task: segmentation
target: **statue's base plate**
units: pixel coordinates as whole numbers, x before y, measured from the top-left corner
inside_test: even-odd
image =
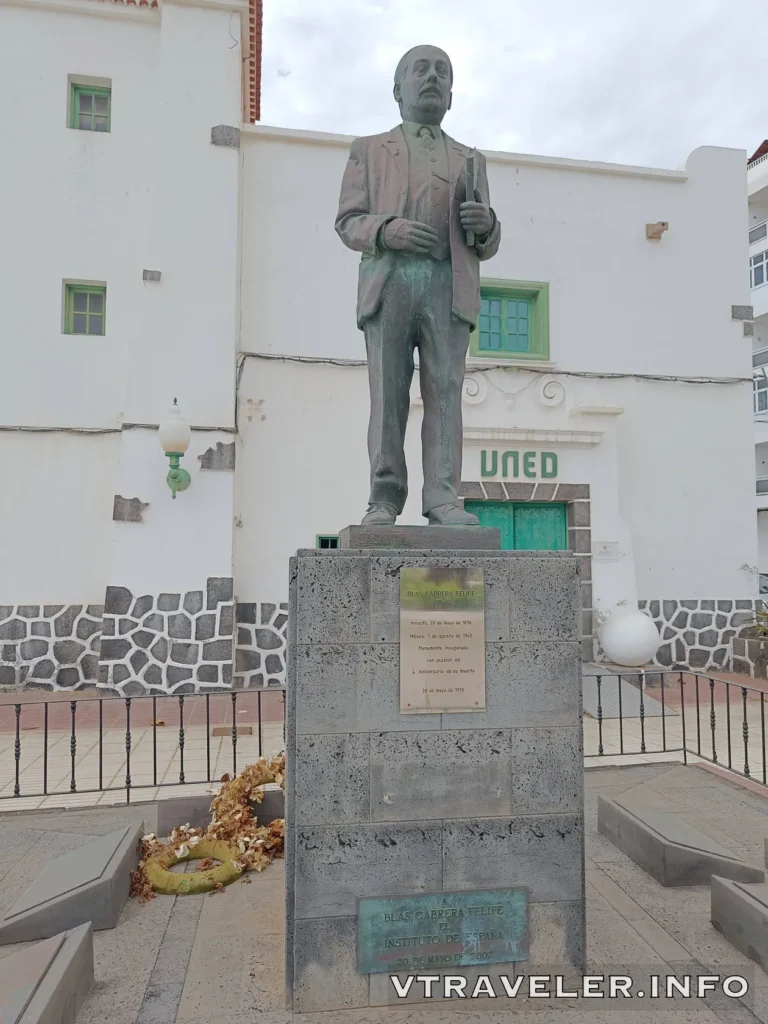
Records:
[[[501,531],[497,528],[474,526],[469,527],[428,525],[411,526],[405,525],[375,526],[351,525],[341,530],[339,545],[341,549],[367,550],[381,548],[385,549],[450,550],[501,550]]]

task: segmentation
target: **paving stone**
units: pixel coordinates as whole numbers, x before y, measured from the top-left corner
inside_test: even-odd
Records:
[[[51,862],[6,915],[0,925],[0,944],[46,938],[90,921],[94,930],[114,927],[127,897],[130,882],[129,873],[138,861],[136,849],[142,828],[125,827],[62,856]]]
[[[598,797],[599,830],[663,886],[687,886],[707,883],[713,874],[741,881],[764,881],[764,872],[760,869],[743,863],[733,857],[728,849],[682,820],[678,815],[649,808],[630,795],[623,795],[614,799]]]
[[[169,637],[177,639],[191,639],[192,631],[192,624],[190,618],[184,613],[176,613],[168,616],[168,633]]]
[[[76,929],[51,937],[31,947],[26,947],[0,961],[0,1020],[5,1024],[74,1024],[75,1016],[82,1005],[94,981],[94,964],[92,931],[87,923]]]
[[[231,577],[210,577],[207,581],[207,601],[206,606],[208,610],[215,609],[222,602],[228,602],[233,600],[233,581]]]
[[[185,594],[183,604],[184,609],[190,614],[195,614],[201,611],[203,607],[203,591],[193,591]]]

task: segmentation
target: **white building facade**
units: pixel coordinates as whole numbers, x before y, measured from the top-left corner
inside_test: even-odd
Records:
[[[275,685],[283,681],[289,557],[298,547],[334,546],[340,528],[361,518],[368,500],[367,381],[362,333],[355,326],[357,259],[335,236],[334,220],[349,138],[255,126],[259,12],[257,3],[165,0],[146,8],[93,0],[0,3],[0,68],[19,95],[5,140],[15,159],[0,170],[7,237],[0,280],[8,321],[0,343],[0,448],[6,485],[0,500],[0,685],[66,688],[97,683],[127,695]],[[482,267],[484,312],[473,338],[464,389],[464,502],[486,522],[501,527],[504,547],[571,548],[582,565],[584,659],[600,658],[599,622],[620,607],[641,607],[662,631],[657,663],[715,669],[729,666],[731,638],[753,617],[757,590],[749,282],[745,278],[747,192],[744,152],[702,147],[677,171],[487,152],[491,199],[502,225],[502,249]],[[175,396],[194,430],[183,462],[192,484],[172,500],[156,429]],[[411,491],[401,522],[420,523],[420,396],[414,379],[407,445]],[[32,69],[26,56],[44,50]]]

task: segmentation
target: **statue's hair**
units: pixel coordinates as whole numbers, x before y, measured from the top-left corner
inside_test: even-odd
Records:
[[[406,74],[411,56],[415,51],[423,49],[427,47],[440,50],[445,56],[448,62],[450,70],[451,86],[453,83],[453,70],[452,63],[448,54],[440,48],[427,44],[421,44],[410,49],[403,55],[398,63],[395,73],[395,85],[401,84]]]

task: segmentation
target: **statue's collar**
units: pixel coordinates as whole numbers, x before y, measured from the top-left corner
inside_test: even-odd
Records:
[[[438,125],[423,125],[419,123],[403,121],[402,125],[403,131],[408,135],[414,137],[418,137],[422,128],[427,128],[435,140],[440,140],[442,137],[442,128]]]

